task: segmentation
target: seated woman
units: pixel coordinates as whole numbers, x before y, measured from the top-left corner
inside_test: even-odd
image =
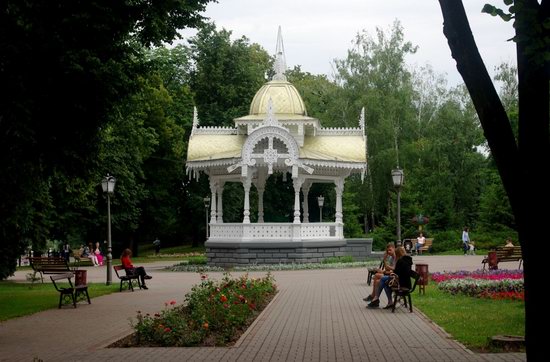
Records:
[[[93,266],[99,266],[98,258],[97,257],[94,251],[93,245],[91,241],[88,245],[89,245],[87,248],[87,256],[92,262]]]
[[[424,236],[423,237],[423,233],[419,233],[419,235],[417,239],[416,248],[417,255],[422,254],[422,248],[424,245],[426,240]]]
[[[411,274],[410,274],[413,262],[411,257],[407,255],[405,249],[402,247],[398,247],[395,252],[397,261],[394,271],[399,283],[400,287],[411,289]],[[377,308],[379,305],[379,297],[383,289],[386,293],[388,299],[388,303],[383,309],[388,309],[393,307],[392,294],[392,289],[388,283],[392,278],[394,276],[384,276],[380,281],[376,296],[367,307],[370,308]]]
[[[103,258],[104,260],[102,253],[101,255],[100,244],[99,242],[96,242],[94,250],[94,253],[97,259],[97,261],[99,265],[103,265]]]
[[[514,245],[512,241],[512,238],[510,237],[508,237],[505,242],[506,242],[505,247],[514,247]]]
[[[145,284],[145,279],[151,279],[152,277],[148,275],[143,267],[134,267],[131,261],[130,257],[132,254],[131,250],[127,248],[123,252],[121,256],[121,261],[122,265],[126,271],[127,274],[136,275],[140,277],[141,281],[141,285],[143,289],[149,289]]]

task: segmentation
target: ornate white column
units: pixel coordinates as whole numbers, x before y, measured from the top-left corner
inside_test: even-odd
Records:
[[[265,170],[258,170],[257,173],[257,178],[254,184],[258,193],[258,223],[263,223],[264,221],[264,216],[263,197],[265,189],[265,185],[267,176],[265,172]]]
[[[210,180],[211,200],[211,211],[210,224],[215,224],[216,222],[217,207],[216,206],[216,199],[218,183],[216,179],[212,179]]]
[[[294,221],[292,221],[296,224],[300,224],[300,190],[301,186],[304,181],[302,178],[298,177],[299,178],[294,178],[293,183],[295,195],[294,204]]]
[[[342,198],[344,187],[344,178],[340,178],[334,181],[335,185],[336,197],[336,207],[335,222],[338,223],[343,223],[343,217]]]
[[[249,198],[251,185],[252,183],[251,176],[249,176],[242,178],[242,180],[244,191],[244,201],[243,224],[250,224],[250,196]]]
[[[311,185],[311,181],[305,181],[303,184],[302,188],[303,200],[304,198],[303,205],[303,223],[309,223],[309,219],[308,200],[308,195]]]
[[[224,181],[220,181],[218,182],[217,193],[217,222],[219,223],[223,223],[223,191],[225,182]]]
[[[262,223],[264,222],[264,218],[263,199],[264,189],[263,187],[261,188],[257,188],[258,196],[258,223]]]

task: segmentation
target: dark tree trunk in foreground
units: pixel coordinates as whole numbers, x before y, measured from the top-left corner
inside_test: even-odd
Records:
[[[479,53],[474,39],[461,1],[453,0],[439,0],[444,18],[444,32],[458,69],[469,91],[506,191],[517,223],[524,264],[526,328],[527,359],[534,359],[543,354],[544,334],[535,329],[543,324],[541,318],[546,309],[536,307],[545,301],[542,278],[549,273],[544,267],[545,255],[549,238],[546,226],[548,222],[548,208],[550,204],[550,188],[546,179],[543,175],[550,164],[549,103],[548,74],[545,70],[545,64],[542,60],[544,54],[534,56],[528,53],[529,43],[530,28],[536,22],[542,26],[543,20],[548,18],[548,1],[543,0],[541,6],[534,0],[516,1],[516,33],[518,41],[517,46],[519,93],[519,128],[518,145],[515,140],[509,120]]]

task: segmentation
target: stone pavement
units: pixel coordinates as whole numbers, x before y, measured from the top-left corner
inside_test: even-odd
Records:
[[[122,360],[149,361],[181,360],[204,361],[208,360],[273,361],[490,361],[525,361],[525,354],[475,354],[449,337],[446,333],[416,310],[412,314],[400,307],[394,315],[388,310],[368,310],[362,300],[367,293],[365,269],[287,271],[274,273],[280,291],[272,302],[234,346],[227,348],[104,348],[109,344],[132,332],[129,319],[135,316],[137,310],[154,313],[164,308],[164,302],[174,299],[181,302],[192,285],[200,281],[198,274],[165,272],[160,270],[164,262],[145,265],[153,278],[148,284],[151,289],[117,293],[92,299],[92,305],[81,304],[75,309],[54,309],[0,323],[0,361],[28,361],[39,358],[45,361],[87,361]],[[414,258],[416,263],[428,263],[430,272],[446,270],[473,270],[479,268],[482,256],[420,256]],[[88,268],[88,281],[105,281],[104,268]],[[506,263],[502,268],[517,268],[517,263]],[[16,273],[14,280],[24,280],[24,273]],[[221,278],[221,273],[210,273],[209,278]],[[259,276],[265,273],[250,273]]]

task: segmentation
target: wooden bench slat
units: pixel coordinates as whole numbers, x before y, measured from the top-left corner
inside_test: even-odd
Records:
[[[65,258],[55,257],[48,258],[40,257],[30,257],[29,260],[31,266],[35,273],[39,272],[43,283],[43,275],[48,274],[61,274],[66,273],[71,271],[67,262]]]
[[[515,261],[519,261],[519,268],[521,268],[522,262],[522,255],[520,246],[499,246],[495,249],[496,257],[496,265],[498,268],[498,263],[501,262]],[[489,262],[489,256],[487,256],[482,260],[483,270]]]

